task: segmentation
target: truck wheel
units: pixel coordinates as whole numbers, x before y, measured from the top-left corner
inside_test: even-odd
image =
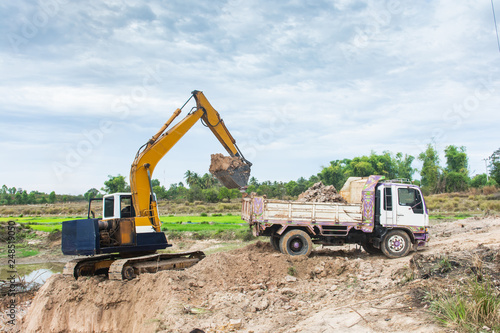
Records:
[[[302,255],[309,256],[312,250],[312,241],[309,235],[305,231],[297,229],[292,229],[282,236],[279,241],[280,249],[282,253],[294,256]]]
[[[392,258],[397,258],[406,256],[409,252],[411,248],[411,242],[410,238],[407,233],[401,230],[392,230],[387,233],[383,240],[381,244],[381,250],[387,257]]]
[[[280,248],[279,244],[280,240],[280,236],[278,235],[273,235],[271,236],[270,237],[270,242],[274,250],[279,251],[280,251]]]
[[[367,241],[367,242],[362,243],[362,248],[369,254],[380,254],[382,250],[375,247],[374,247],[373,243]]]

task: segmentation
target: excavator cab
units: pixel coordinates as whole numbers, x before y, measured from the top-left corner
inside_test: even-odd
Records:
[[[101,219],[124,218],[130,218],[136,216],[132,201],[132,197],[131,193],[113,193],[115,194],[106,195],[102,198],[92,198],[89,200],[88,211],[88,219],[92,218],[96,218],[96,212],[98,209],[102,211]],[[98,204],[93,204],[94,202],[98,202]]]
[[[116,193],[104,196],[103,201],[103,220],[109,219],[118,218],[126,218],[135,217],[135,212],[133,206],[132,199],[132,195],[129,193]]]

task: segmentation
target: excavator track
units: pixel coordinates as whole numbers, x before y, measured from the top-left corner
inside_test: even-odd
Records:
[[[103,274],[107,273],[110,280],[129,280],[143,273],[154,273],[163,270],[178,270],[187,268],[197,263],[206,256],[202,251],[195,251],[193,252],[188,252],[172,254],[157,254],[145,255],[137,257],[123,258],[118,255],[101,255],[84,258],[74,259],[68,262],[63,269],[63,275],[77,279],[81,276],[91,276],[96,275],[99,271]]]
[[[143,273],[154,273],[163,270],[175,270],[184,269],[192,266],[197,263],[205,257],[205,254],[201,251],[195,251],[193,252],[188,252],[172,254],[155,254],[137,257],[127,258],[115,260],[109,268],[108,275],[110,280],[129,280]]]
[[[72,278],[78,279],[78,277],[83,276],[94,275],[95,268],[96,264],[112,260],[117,256],[115,255],[110,255],[99,255],[86,258],[79,258],[71,260],[65,264],[62,272],[63,276],[74,277]]]

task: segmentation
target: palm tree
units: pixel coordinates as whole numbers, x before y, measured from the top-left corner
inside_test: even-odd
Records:
[[[188,170],[185,173],[184,177],[188,186],[192,186],[191,185],[193,181],[193,177],[194,173],[192,171]]]

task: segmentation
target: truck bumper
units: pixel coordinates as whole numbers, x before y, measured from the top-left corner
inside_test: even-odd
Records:
[[[427,246],[427,242],[429,241],[430,237],[430,236],[427,230],[425,231],[427,232],[419,233],[415,233],[414,236],[415,240],[414,245],[414,250],[418,250],[423,248]]]

